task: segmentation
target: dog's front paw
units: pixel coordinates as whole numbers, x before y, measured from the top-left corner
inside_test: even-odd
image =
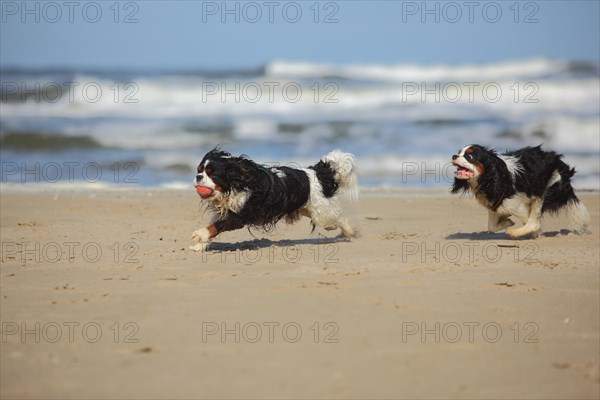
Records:
[[[192,233],[192,240],[198,242],[206,243],[209,242],[211,236],[209,230],[206,228],[202,228],[198,230],[197,230]]]
[[[539,229],[537,230],[528,229],[525,227],[520,227],[522,228],[513,229],[509,229],[506,231],[507,235],[515,239],[525,237],[523,236],[528,236],[528,237],[533,239],[539,237],[541,233]]]
[[[200,252],[204,251],[208,248],[209,244],[209,243],[204,242],[200,242],[188,247],[192,250],[196,252]]]
[[[510,229],[506,230],[506,234],[511,237],[514,238],[518,238],[524,235],[524,233],[522,229],[518,228],[516,229]]]

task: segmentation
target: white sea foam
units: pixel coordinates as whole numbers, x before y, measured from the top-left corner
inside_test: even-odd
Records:
[[[340,77],[358,80],[372,80],[404,82],[411,81],[440,81],[445,82],[449,81],[514,80],[536,78],[567,71],[569,66],[568,61],[541,59],[524,60],[487,64],[448,65],[444,64],[427,66],[413,64],[389,65],[345,65],[321,64],[306,62],[298,62],[276,61],[266,65],[266,75],[281,78],[297,78]]]

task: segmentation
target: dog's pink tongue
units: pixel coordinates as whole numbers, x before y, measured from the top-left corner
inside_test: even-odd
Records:
[[[200,197],[203,198],[207,198],[211,196],[213,192],[213,189],[206,187],[200,186],[196,186],[196,190]]]
[[[460,168],[455,172],[456,176],[464,178],[470,178],[474,176],[473,172],[469,170],[461,168]]]

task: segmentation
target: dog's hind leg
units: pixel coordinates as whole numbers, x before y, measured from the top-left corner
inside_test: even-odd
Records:
[[[539,236],[541,229],[541,221],[543,201],[540,198],[534,197],[529,204],[529,214],[525,225],[519,228],[511,229],[507,230],[507,234],[512,237],[515,238],[521,237],[527,235],[531,235],[535,237]]]
[[[346,218],[342,218],[339,222],[339,227],[341,230],[342,235],[346,238],[351,238],[355,237],[356,233],[354,229],[350,224]]]

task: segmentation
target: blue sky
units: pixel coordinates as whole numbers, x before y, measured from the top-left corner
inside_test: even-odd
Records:
[[[258,67],[271,60],[307,61],[324,63],[395,64],[403,63],[446,64],[480,63],[541,57],[595,61],[600,59],[600,1],[586,1],[427,1],[258,1],[254,2],[240,1],[122,1],[115,8],[115,1],[78,2],[70,9],[63,1],[49,2],[28,1],[24,9],[23,2],[1,0],[0,61],[1,66],[141,69],[158,70],[241,68]]]

